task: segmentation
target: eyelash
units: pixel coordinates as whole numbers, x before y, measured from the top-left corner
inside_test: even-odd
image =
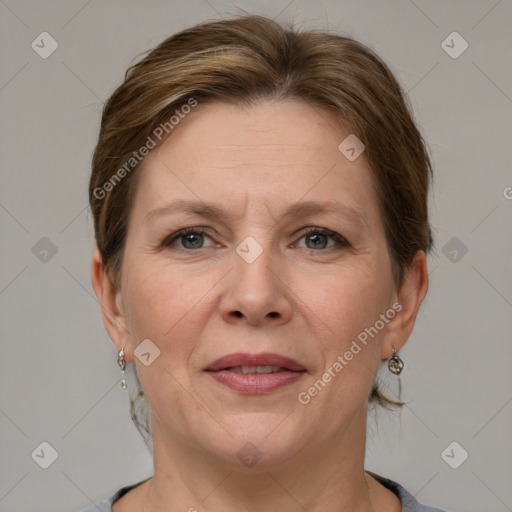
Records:
[[[205,248],[189,249],[181,247],[177,247],[173,248],[171,247],[174,242],[190,234],[199,234],[209,236],[204,228],[191,227],[182,229],[176,232],[164,239],[161,245],[162,248],[178,250],[184,252],[194,252]],[[303,233],[299,240],[308,235],[318,234],[330,237],[335,240],[339,247],[344,248],[351,248],[351,244],[342,236],[338,233],[324,228],[313,227],[308,229],[305,233]],[[317,249],[305,249],[311,251],[318,252],[336,249],[336,247],[329,247],[331,248]]]

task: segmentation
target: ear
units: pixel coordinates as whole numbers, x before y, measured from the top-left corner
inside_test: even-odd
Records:
[[[105,270],[103,263],[101,254],[96,246],[92,256],[91,281],[100,305],[104,324],[107,331],[116,348],[117,353],[124,348],[126,363],[133,362],[133,355],[129,341],[129,337],[122,298],[120,290],[116,290],[110,280]]]
[[[398,352],[405,344],[409,337],[413,329],[419,309],[428,290],[428,272],[426,255],[424,251],[419,250],[415,255],[410,265],[405,271],[403,283],[399,290],[395,294],[395,302],[401,305],[401,309],[397,313],[394,318],[390,320],[386,327],[382,349],[381,357],[386,360],[393,355],[393,348]]]

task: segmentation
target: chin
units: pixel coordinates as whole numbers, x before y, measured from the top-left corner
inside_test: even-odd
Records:
[[[245,413],[234,416],[229,420],[220,418],[220,422],[226,430],[221,439],[209,439],[208,448],[234,471],[253,472],[265,471],[285,463],[289,459],[295,455],[304,444],[304,429],[288,419],[283,421],[287,415],[264,413]]]
[[[289,460],[297,451],[296,445],[291,447],[289,442],[277,443],[267,443],[263,446],[261,440],[258,444],[250,441],[243,442],[238,441],[225,448],[230,451],[219,453],[218,448],[214,455],[217,455],[230,470],[240,473],[252,474],[270,471],[286,464]],[[234,444],[238,449],[233,451]]]

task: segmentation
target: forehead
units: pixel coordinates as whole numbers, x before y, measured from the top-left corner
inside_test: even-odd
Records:
[[[259,166],[265,162],[264,156],[268,155],[271,164],[292,162],[308,155],[307,163],[318,156],[318,152],[337,149],[340,136],[346,136],[351,132],[334,118],[333,114],[319,107],[314,107],[298,100],[268,101],[259,102],[251,106],[245,106],[216,102],[200,105],[181,121],[164,144],[150,155],[148,160],[155,156],[172,153],[177,150],[191,157],[202,158],[215,150],[215,156],[228,160],[247,162],[256,157]]]
[[[146,215],[149,210],[165,205],[170,199],[198,200],[235,203],[238,199],[246,204],[248,199],[253,203],[291,204],[301,200],[338,201],[350,206],[360,205],[365,216],[375,214],[377,207],[369,169],[363,154],[354,161],[348,160],[339,150],[339,144],[351,134],[350,130],[325,109],[294,100],[280,101],[264,101],[249,107],[220,103],[200,104],[177,125],[164,143],[150,152],[143,162],[135,203],[136,215]]]

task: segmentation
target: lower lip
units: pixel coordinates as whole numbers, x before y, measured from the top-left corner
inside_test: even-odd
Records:
[[[271,392],[296,381],[302,377],[305,371],[298,372],[290,371],[284,371],[265,374],[244,374],[229,370],[221,370],[214,372],[210,371],[206,372],[219,382],[238,392],[250,394],[262,394]]]

